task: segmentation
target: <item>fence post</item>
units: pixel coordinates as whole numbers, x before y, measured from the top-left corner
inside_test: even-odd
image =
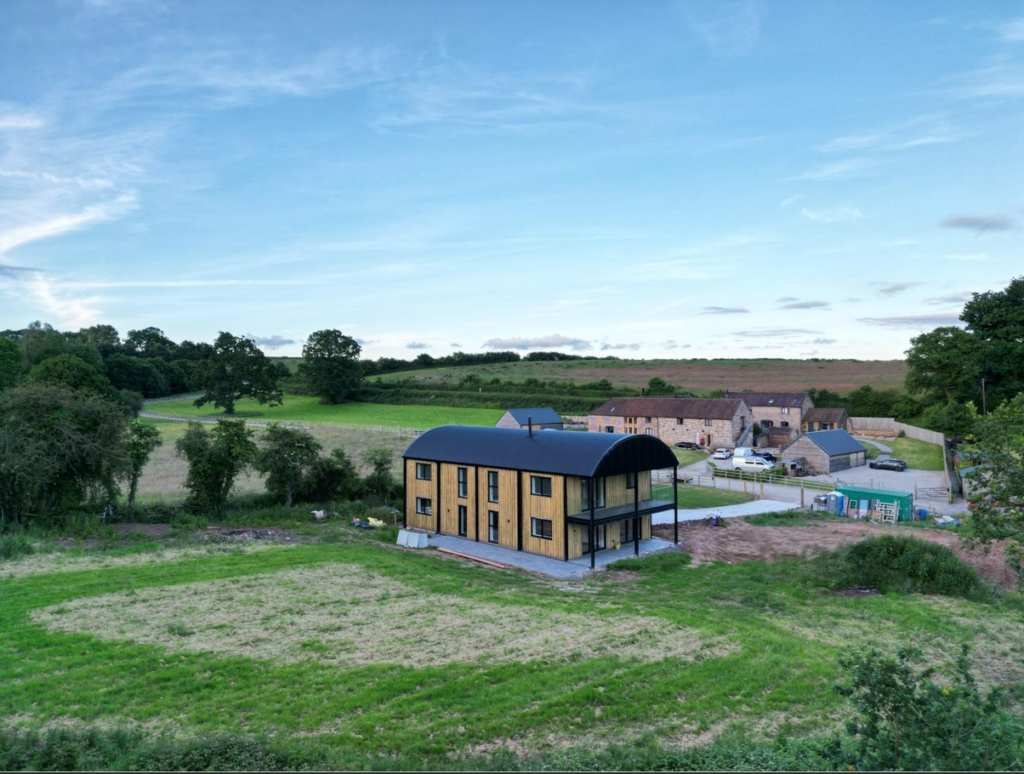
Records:
[[[805,490],[801,481],[800,496],[800,504],[801,508],[805,507]]]
[[[760,498],[764,500],[764,482],[762,481],[760,485]]]

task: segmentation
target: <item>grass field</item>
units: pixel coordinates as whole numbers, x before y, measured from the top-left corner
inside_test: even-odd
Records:
[[[699,462],[708,460],[708,452],[690,449],[678,449],[673,447],[673,451],[679,461],[679,466],[684,467]]]
[[[144,418],[144,423],[156,425],[160,430],[163,443],[153,451],[139,481],[138,498],[141,503],[183,498],[187,493],[184,484],[187,473],[187,463],[176,455],[175,442],[186,431],[187,423]],[[386,448],[393,453],[395,476],[400,475],[400,457],[413,438],[350,427],[333,427],[326,424],[312,427],[309,431],[322,445],[325,454],[342,447],[363,476],[371,471],[362,461],[362,456],[369,448]],[[237,477],[233,492],[240,494],[265,492],[265,477],[255,471],[250,470]],[[260,428],[253,428],[257,442],[265,431]]]
[[[1024,626],[1018,605],[973,603],[945,597],[885,595],[857,599],[832,594],[809,563],[786,560],[688,567],[686,555],[670,554],[622,563],[629,572],[612,571],[572,584],[574,589],[515,571],[500,571],[385,545],[345,528],[323,525],[342,542],[238,552],[154,556],[151,562],[107,566],[55,565],[46,572],[9,577],[0,563],[0,724],[6,727],[134,728],[188,737],[216,733],[273,736],[279,743],[314,744],[358,756],[384,756],[437,769],[459,756],[505,749],[517,756],[578,746],[599,749],[614,743],[680,745],[704,742],[734,727],[755,734],[799,736],[839,727],[848,710],[831,686],[839,676],[838,657],[867,644],[893,653],[900,644],[918,643],[933,662],[951,658],[960,642],[974,645],[976,671],[985,683],[1004,682],[1016,698],[1024,685]]]
[[[680,484],[678,488],[677,505],[682,509],[693,509],[719,507],[743,503],[752,500],[752,496],[740,491],[731,491],[723,489],[685,485]],[[672,496],[672,485],[654,485],[653,490],[653,498],[671,502]]]
[[[283,405],[274,407],[262,406],[250,399],[238,401],[234,418],[258,418],[269,421],[294,421],[314,423],[332,423],[402,427],[425,429],[447,424],[493,426],[504,412],[493,409],[439,407],[415,405],[390,405],[351,403],[329,406],[320,404],[318,397],[285,394]],[[180,400],[149,404],[146,410],[175,416],[224,417],[224,413],[208,404],[199,409],[195,407],[192,400]]]
[[[407,371],[375,378],[393,380],[409,377],[426,381],[451,382],[473,373],[486,381],[495,378],[520,382],[530,378],[545,380],[571,380],[582,383],[606,379],[617,386],[642,387],[655,375],[683,389],[701,392],[720,389],[738,391],[746,389],[766,391],[802,390],[813,388],[824,388],[844,394],[866,384],[878,389],[902,389],[907,366],[902,360],[890,361],[746,359],[699,360],[606,360],[594,359],[576,361],[503,363],[477,366],[463,366]]]
[[[910,438],[896,438],[894,439],[881,441],[881,443],[891,448],[892,452],[891,456],[904,460],[910,468],[940,471],[944,469],[942,447],[937,445]]]

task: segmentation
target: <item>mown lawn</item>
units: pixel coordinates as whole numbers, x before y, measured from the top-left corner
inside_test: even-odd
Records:
[[[690,449],[678,449],[673,447],[673,451],[679,462],[679,466],[684,467],[702,461],[706,461],[709,457],[708,453],[702,451]]]
[[[889,595],[853,599],[832,595],[808,564],[793,561],[688,567],[686,555],[668,554],[624,563],[631,573],[608,572],[576,584],[576,593],[537,577],[445,560],[435,553],[397,549],[359,537],[340,544],[298,546],[0,580],[0,722],[10,725],[128,725],[189,736],[210,733],[258,734],[315,743],[354,754],[406,756],[442,767],[448,756],[508,747],[528,754],[567,744],[599,747],[615,742],[694,743],[733,727],[797,736],[832,729],[843,719],[847,707],[831,687],[839,676],[838,657],[867,644],[892,653],[899,644],[918,643],[937,661],[951,656],[960,642],[972,643],[980,655],[980,677],[1022,687],[1020,610],[943,598]],[[524,621],[581,619],[601,628],[636,621],[633,650],[613,648],[595,655],[566,640],[554,641],[548,653],[523,660],[521,641],[511,634],[502,649],[478,652],[468,609],[485,610],[492,631],[507,618]],[[328,577],[335,566],[347,568],[351,596],[300,580]],[[450,636],[442,652],[423,648],[412,625],[436,638]],[[166,626],[145,613],[161,609],[161,598],[174,606],[174,623]],[[117,612],[118,617],[73,618],[83,604]],[[394,635],[381,637],[379,623],[393,616]],[[229,599],[232,623],[217,617]],[[376,629],[350,624],[364,622],[375,615]],[[680,652],[680,637],[694,644]],[[325,634],[310,633],[310,620]],[[416,610],[414,625],[404,614]]]
[[[746,494],[741,491],[731,491],[724,489],[679,484],[677,502],[679,507],[685,509],[693,509],[728,506],[748,502],[753,499],[751,495]],[[672,485],[655,485],[653,489],[653,496],[657,499],[672,501]]]
[[[335,423],[428,429],[447,424],[494,426],[502,414],[501,410],[434,406],[349,403],[332,406],[322,405],[316,397],[285,394],[283,405],[274,407],[262,406],[250,399],[241,400],[236,405],[235,418],[258,418],[270,421],[297,421],[313,423]],[[224,417],[225,413],[209,404],[197,409],[191,399],[150,404],[146,406],[147,411],[177,416]]]
[[[904,460],[910,468],[939,471],[944,470],[942,446],[904,437],[881,441],[881,443],[891,448],[892,452],[890,456]]]

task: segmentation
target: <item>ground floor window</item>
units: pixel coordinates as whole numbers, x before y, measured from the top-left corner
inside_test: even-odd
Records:
[[[432,515],[432,500],[428,498],[416,497],[416,513],[424,515]]]
[[[552,538],[552,521],[548,519],[542,519],[534,517],[531,520],[531,536],[551,540]]]
[[[499,539],[499,513],[496,511],[488,511],[488,540],[493,543],[497,543]]]
[[[461,505],[458,508],[458,535],[465,537],[468,533],[468,515],[467,506]]]
[[[625,544],[634,541],[636,533],[634,527],[634,523],[632,519],[630,519],[620,523],[620,535],[619,542]]]
[[[606,548],[606,525],[602,525],[594,527],[595,545],[595,550],[602,550]],[[583,553],[587,554],[591,552],[590,535],[590,528],[586,526],[582,526],[583,534],[582,543]]]

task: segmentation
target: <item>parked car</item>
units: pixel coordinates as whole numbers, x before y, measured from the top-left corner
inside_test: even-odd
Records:
[[[876,469],[892,470],[900,472],[905,471],[908,466],[904,461],[895,458],[887,457],[881,457],[869,462],[869,468]]]
[[[773,454],[769,452],[757,452],[756,456],[760,457],[774,464],[777,462],[777,457]]]
[[[728,449],[724,448],[716,448],[712,456],[713,459],[725,460],[730,458],[732,456],[732,452]]]
[[[732,466],[734,470],[743,470],[755,472],[771,472],[775,466],[772,463],[758,456],[744,456],[742,457],[734,457],[732,461]]]
[[[682,449],[692,449],[696,450],[702,448],[698,443],[694,442],[681,441],[674,444],[675,448]]]

